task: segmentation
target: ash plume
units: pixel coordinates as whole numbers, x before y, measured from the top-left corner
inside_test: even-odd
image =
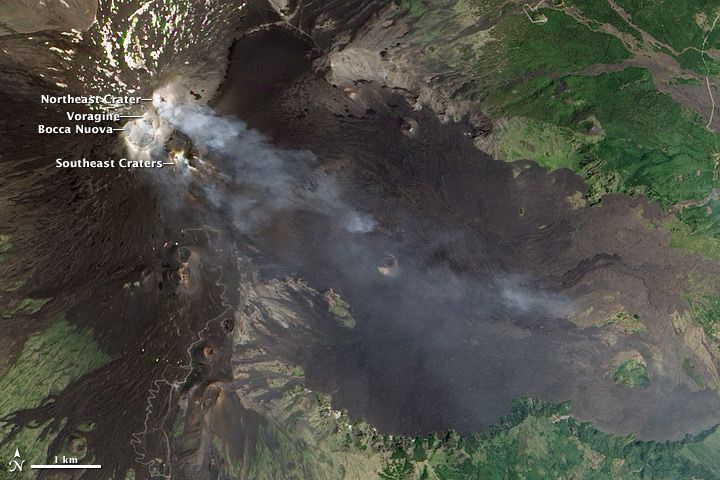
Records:
[[[590,334],[575,329],[566,320],[575,307],[566,296],[536,288],[536,280],[491,263],[493,261],[477,253],[477,264],[488,263],[490,268],[476,268],[471,261],[476,252],[485,252],[482,232],[462,230],[409,209],[393,209],[398,203],[367,200],[357,183],[344,183],[321,169],[315,154],[302,150],[279,149],[239,119],[221,116],[208,107],[163,93],[155,94],[153,106],[158,123],[187,140],[191,147],[175,154],[176,166],[160,172],[160,186],[174,192],[173,198],[191,194],[220,215],[215,218],[205,216],[202,207],[191,221],[201,220],[222,231],[226,240],[248,237],[259,247],[257,281],[277,288],[279,301],[295,321],[285,324],[282,316],[273,319],[272,308],[258,310],[258,316],[247,319],[259,331],[258,338],[242,337],[249,344],[260,344],[270,357],[301,365],[307,373],[307,388],[332,394],[334,406],[347,409],[353,416],[367,417],[381,432],[418,434],[450,428],[468,431],[486,427],[494,419],[507,413],[513,399],[527,394],[553,401],[572,397],[573,383],[561,391],[555,387],[561,378],[571,378],[576,372],[575,361],[588,349]],[[347,304],[354,320],[352,330],[339,333],[312,318],[326,309],[321,296],[314,301],[311,314],[289,292],[281,291],[283,283],[271,283],[286,276],[301,279],[319,293],[332,288]],[[353,207],[359,205],[383,218],[382,228],[377,228],[374,218]],[[236,313],[245,312],[247,297],[239,297]],[[332,155],[333,151],[312,145],[318,155]],[[358,145],[357,158],[362,158],[364,145]],[[296,212],[309,211],[320,215],[295,215]],[[241,292],[255,287],[242,284]]]
[[[161,183],[166,187],[186,189],[231,217],[236,228],[243,233],[251,233],[270,219],[273,214],[283,211],[304,210],[322,213],[330,217],[347,232],[360,234],[372,232],[376,223],[371,217],[348,206],[343,199],[336,181],[328,175],[315,169],[316,158],[311,152],[284,150],[271,146],[261,134],[237,118],[217,115],[210,107],[189,100],[175,88],[170,87],[153,94],[153,110],[126,127],[126,139],[135,155],[153,158],[164,157],[166,164],[174,164],[181,174],[177,179],[163,175]],[[186,139],[191,151],[168,151],[167,145],[178,132]],[[183,191],[176,191],[173,196],[182,195]]]
[[[453,311],[453,315],[494,315],[500,310],[522,316],[535,314],[566,317],[572,309],[565,299],[524,287],[522,279],[508,275],[485,279],[470,278],[447,269],[425,265],[418,252],[409,251],[400,241],[378,234],[362,239],[354,235],[373,233],[377,223],[372,216],[358,211],[346,203],[336,179],[316,168],[317,160],[312,152],[275,148],[261,134],[239,119],[216,114],[209,106],[197,103],[175,85],[158,90],[153,96],[153,111],[126,131],[126,137],[140,137],[150,156],[168,155],[166,145],[175,131],[189,140],[192,152],[182,151],[170,155],[182,175],[171,178],[163,174],[162,187],[180,189],[171,196],[179,199],[183,191],[191,192],[228,218],[240,233],[254,233],[277,214],[298,211],[320,212],[326,219],[311,228],[323,232],[325,245],[316,245],[323,253],[322,260],[314,259],[312,253],[301,252],[300,257],[320,268],[326,267],[335,273],[337,281],[355,284],[359,290],[373,291],[386,288],[388,282],[377,269],[387,254],[399,254],[401,259],[400,283],[395,282],[396,294],[391,302],[400,301],[400,312],[407,310],[407,318],[422,318],[431,310],[438,317]]]

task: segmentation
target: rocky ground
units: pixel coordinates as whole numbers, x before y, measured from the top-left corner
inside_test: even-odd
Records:
[[[102,5],[89,26],[83,4],[53,5],[37,20],[21,15],[21,6],[2,19],[3,111],[8,133],[0,139],[2,179],[0,186],[0,263],[3,267],[0,381],[10,393],[0,397],[4,457],[18,444],[35,457],[73,451],[104,465],[103,472],[82,471],[79,478],[422,478],[488,474],[634,478],[640,466],[671,478],[713,478],[718,405],[718,342],[713,321],[718,265],[712,235],[699,231],[686,213],[712,203],[712,151],[694,175],[694,150],[678,170],[628,178],[606,153],[624,134],[584,89],[585,81],[618,80],[618,93],[638,85],[671,94],[652,108],[694,108],[713,128],[696,85],[672,84],[678,78],[705,80],[691,64],[678,70],[680,46],[645,58],[652,45],[671,42],[644,25],[626,27],[618,20],[592,23],[581,7],[548,5],[528,11],[514,2],[274,2],[244,5],[161,4],[154,11],[132,1]],[[63,109],[38,105],[39,92],[161,94],[162,100],[127,112],[169,122],[176,131],[163,143],[162,155],[191,160],[160,172],[53,169],[52,159],[133,155],[130,138],[36,137],[35,124],[61,119]],[[549,52],[546,64],[515,71],[514,28],[573,28],[576,23],[591,33],[609,35],[626,50],[567,67],[561,46]],[[200,132],[167,116],[162,101],[181,90],[185,107],[240,136],[219,149]],[[559,114],[551,120],[498,92],[511,92],[523,101],[591,105],[572,114],[586,130],[574,132]],[[710,131],[688,115],[686,144],[704,146]],[[676,139],[655,134],[649,122],[647,151],[672,151]],[[618,178],[616,188],[602,189],[583,161],[590,150],[603,179]],[[512,150],[528,157],[495,159]],[[525,98],[523,88],[542,86]],[[542,145],[549,157],[533,157]],[[699,37],[712,42],[710,27]]]

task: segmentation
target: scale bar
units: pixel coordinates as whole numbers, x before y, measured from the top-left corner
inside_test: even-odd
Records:
[[[88,465],[66,464],[51,464],[47,465],[31,465],[31,469],[100,469],[103,467],[100,465]]]
[[[141,115],[121,115],[118,117],[123,118],[143,118],[143,116]]]

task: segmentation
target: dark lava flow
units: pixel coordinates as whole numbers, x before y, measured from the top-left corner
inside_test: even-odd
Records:
[[[611,431],[653,438],[679,437],[717,422],[720,403],[714,392],[694,392],[660,378],[647,390],[631,390],[615,384],[606,374],[610,357],[626,348],[645,348],[630,338],[608,346],[595,329],[580,330],[562,319],[573,308],[572,291],[587,275],[614,269],[626,272],[634,268],[612,240],[616,230],[612,216],[641,206],[652,216],[660,212],[643,200],[610,195],[602,208],[574,211],[566,199],[575,191],[586,190],[580,178],[566,171],[551,173],[528,163],[505,164],[474,150],[469,137],[478,133],[463,124],[441,125],[432,113],[412,111],[403,97],[372,84],[357,84],[358,102],[323,80],[323,62],[316,62],[306,40],[287,30],[270,28],[240,40],[234,46],[228,77],[215,104],[218,112],[236,114],[286,148],[308,148],[317,155],[322,166],[342,178],[346,199],[380,221],[378,231],[362,236],[345,234],[325,219],[295,215],[278,219],[253,239],[317,288],[336,288],[350,303],[357,322],[352,347],[305,349],[298,353],[311,387],[331,393],[337,405],[387,431],[413,434],[450,428],[478,431],[509,411],[511,399],[528,394],[554,401],[572,400],[575,413]],[[381,276],[377,269],[388,252],[399,259],[400,273],[395,279]],[[585,236],[589,245],[595,237],[610,239],[590,256],[577,251],[576,239]],[[269,58],[273,89],[258,96],[253,86],[261,83]],[[408,121],[417,122],[418,136],[406,135]],[[636,234],[649,237],[653,233],[639,229]],[[667,298],[668,308],[681,299]]]
[[[666,313],[681,307],[683,301],[667,293],[670,274],[616,240],[619,224],[641,207],[649,219],[660,215],[658,208],[644,200],[610,195],[601,208],[574,210],[566,197],[585,188],[581,180],[567,171],[551,173],[523,161],[511,165],[495,161],[472,147],[471,137],[481,133],[464,124],[441,125],[433,112],[411,109],[406,94],[363,81],[349,91],[331,86],[323,77],[328,68],[314,42],[294,30],[272,27],[238,38],[232,50],[227,78],[212,105],[220,114],[235,114],[263,132],[279,147],[314,152],[318,168],[338,180],[345,203],[377,220],[375,232],[349,234],[330,213],[304,210],[280,211],[252,233],[240,233],[222,208],[197,195],[180,209],[156,183],[130,172],[61,171],[48,167],[51,158],[121,156],[123,147],[99,139],[51,137],[43,144],[27,131],[44,118],[58,119],[60,111],[37,108],[37,92],[53,89],[40,77],[9,69],[1,73],[7,87],[0,97],[6,116],[16,119],[10,139],[3,139],[2,180],[3,222],[29,261],[14,264],[10,277],[33,271],[31,296],[58,298],[46,307],[53,313],[65,311],[72,324],[91,327],[111,362],[81,378],[38,408],[13,413],[5,419],[16,427],[50,420],[49,429],[60,433],[48,452],[52,456],[81,423],[95,423],[94,431],[83,433],[95,458],[111,473],[141,462],[152,470],[138,470],[136,479],[167,475],[173,462],[191,479],[217,470],[213,459],[201,450],[203,429],[210,428],[229,444],[252,444],[252,432],[265,419],[225,393],[232,382],[232,362],[254,346],[231,345],[234,311],[245,307],[241,291],[247,275],[266,279],[297,274],[318,290],[333,288],[350,302],[357,325],[353,332],[339,333],[323,323],[313,323],[303,333],[270,330],[262,345],[278,358],[303,364],[310,387],[332,394],[335,404],[389,432],[414,433],[448,430],[478,431],[509,411],[511,399],[528,394],[554,401],[572,400],[575,413],[605,429],[650,438],[676,438],[719,422],[720,401],[712,391],[693,392],[653,371],[656,379],[648,390],[628,390],[605,376],[612,355],[630,348],[647,353],[646,345],[630,337],[609,345],[596,328],[579,329],[566,319],[589,279],[638,278],[657,292],[657,309]],[[654,245],[657,262],[680,262],[659,236],[637,222],[623,226]],[[172,446],[166,435],[178,410],[178,393],[189,393],[184,437]],[[389,255],[398,260],[398,272],[385,275],[378,269]],[[202,407],[217,405],[208,419]],[[238,263],[240,257],[252,258],[255,265]],[[102,478],[98,472],[86,472],[83,478]]]

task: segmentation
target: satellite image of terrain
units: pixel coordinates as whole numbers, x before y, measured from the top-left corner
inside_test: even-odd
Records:
[[[720,480],[720,0],[0,0],[0,480],[234,480],[565,480]]]

